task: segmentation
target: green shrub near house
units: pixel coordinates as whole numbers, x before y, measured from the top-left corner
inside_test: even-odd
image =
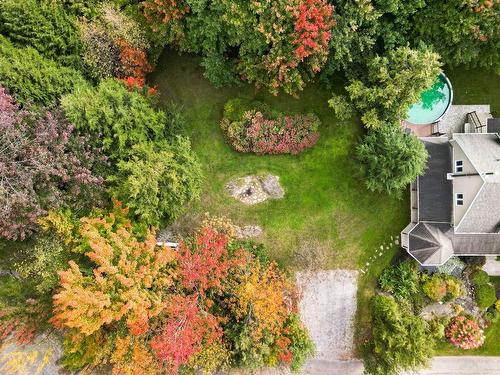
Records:
[[[425,294],[433,301],[438,302],[442,301],[445,302],[453,300],[463,294],[463,286],[462,282],[458,279],[452,276],[438,273],[434,273],[433,275],[429,277],[423,282],[422,289]]]
[[[488,284],[477,285],[475,288],[475,296],[476,302],[481,309],[486,309],[491,306],[496,302],[496,294],[495,289],[492,284],[486,283]]]
[[[364,359],[365,370],[368,375],[396,375],[404,371],[413,371],[426,366],[434,353],[435,341],[429,329],[429,325],[420,317],[406,310],[391,297],[379,295],[372,298],[371,302],[372,326],[372,339],[367,345],[368,352]]]
[[[379,131],[371,131],[365,136],[363,140],[357,147],[356,152],[360,170],[361,176],[369,190],[376,192],[385,193],[396,196],[400,196],[403,190],[420,175],[424,172],[428,154],[423,144],[417,137],[402,132],[399,128],[387,124],[384,128]]]
[[[490,278],[488,274],[484,270],[478,269],[472,273],[470,278],[472,283],[477,286],[477,285],[481,285],[486,284],[490,282]]]
[[[486,309],[494,304],[496,300],[496,293],[495,288],[490,282],[490,276],[483,270],[479,269],[470,274],[470,279],[474,287],[475,296],[476,302],[481,309]]]

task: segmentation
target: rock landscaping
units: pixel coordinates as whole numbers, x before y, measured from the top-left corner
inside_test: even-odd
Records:
[[[279,176],[268,174],[263,175],[251,175],[235,179],[226,184],[226,189],[231,196],[236,199],[245,204],[250,205],[258,204],[271,199],[280,199],[284,197],[284,190],[280,184],[279,180]]]
[[[239,239],[247,239],[259,237],[261,235],[262,235],[263,231],[261,227],[256,225],[246,225],[244,226],[235,226],[235,237]]]

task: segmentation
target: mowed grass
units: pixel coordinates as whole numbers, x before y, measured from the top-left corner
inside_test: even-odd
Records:
[[[314,84],[310,85],[296,98],[285,95],[274,97],[249,85],[232,88],[217,89],[204,79],[196,57],[166,51],[158,63],[156,71],[151,78],[151,83],[157,85],[161,93],[161,104],[165,105],[171,100],[183,106],[188,119],[187,133],[191,138],[193,146],[203,165],[205,180],[202,198],[188,209],[191,214],[209,213],[216,216],[225,215],[237,224],[256,224],[262,226],[264,233],[262,240],[267,246],[273,258],[284,265],[300,268],[294,261],[293,252],[301,246],[320,246],[329,254],[326,268],[339,268],[356,269],[365,255],[374,249],[391,234],[396,235],[406,223],[408,216],[407,202],[367,191],[357,175],[357,168],[353,153],[356,145],[362,134],[362,127],[356,120],[340,121],[335,118],[327,103],[331,93]],[[237,153],[225,143],[219,125],[222,116],[224,102],[233,97],[255,98],[285,112],[316,113],[322,121],[320,140],[316,146],[297,156],[260,156]],[[284,199],[266,202],[255,206],[245,206],[227,195],[224,186],[231,178],[266,172],[278,175],[286,193]],[[341,88],[344,82],[338,81],[335,86]]]
[[[311,84],[296,98],[285,95],[274,97],[249,85],[219,89],[214,87],[205,79],[197,57],[165,51],[150,79],[150,83],[158,86],[161,93],[160,105],[164,106],[171,102],[183,105],[188,121],[186,132],[191,138],[193,146],[203,165],[205,180],[202,198],[189,207],[187,219],[209,213],[215,216],[226,216],[238,224],[259,224],[265,231],[260,241],[266,244],[272,258],[282,264],[297,270],[302,266],[296,262],[293,253],[302,246],[320,247],[329,254],[324,268],[366,269],[366,273],[361,273],[358,283],[358,307],[356,319],[356,338],[358,345],[366,339],[370,328],[369,300],[375,293],[376,281],[383,269],[391,264],[394,256],[403,255],[396,245],[372,261],[372,256],[379,252],[380,244],[387,244],[391,235],[398,236],[400,231],[409,221],[409,199],[406,193],[400,200],[367,191],[358,175],[353,151],[363,134],[362,126],[357,119],[339,121],[326,103],[332,93],[318,84]],[[260,156],[236,153],[225,143],[219,126],[225,101],[236,97],[257,99],[285,112],[316,113],[322,121],[320,142],[311,149],[297,156]],[[232,178],[262,172],[267,172],[279,175],[286,194],[284,200],[272,201],[254,206],[245,206],[229,197],[223,187]],[[500,111],[498,99],[498,77],[493,74],[455,69],[446,72],[454,86],[456,104],[492,104],[492,111]],[[331,83],[335,92],[341,92],[345,82],[341,79]]]

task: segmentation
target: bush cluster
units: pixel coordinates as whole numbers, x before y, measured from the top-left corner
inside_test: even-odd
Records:
[[[463,294],[464,288],[462,282],[458,279],[452,276],[438,273],[434,273],[433,275],[429,277],[423,282],[422,289],[426,296],[429,297],[432,301],[439,302],[441,301],[445,302],[453,300]]]
[[[320,120],[314,114],[302,115],[286,115],[265,111],[266,107],[259,103],[253,103],[257,108],[247,109],[242,101],[233,100],[226,103],[224,117],[220,125],[229,144],[238,152],[250,152],[261,155],[266,154],[298,154],[304,150],[311,147],[318,141]]]
[[[486,309],[493,305],[496,301],[496,292],[494,286],[490,283],[490,279],[488,274],[484,271],[479,269],[473,272],[470,278],[474,288],[476,302],[481,309]]]
[[[60,110],[30,110],[29,106],[21,110],[0,85],[0,173],[2,177],[0,181],[0,236],[9,239],[24,239],[38,229],[38,218],[46,214],[48,210],[68,205],[74,208],[98,203],[98,193],[102,190],[103,178],[92,173],[103,159],[99,149],[91,148],[87,137],[77,135]]]
[[[129,91],[123,83],[115,79],[110,78],[102,81],[97,88],[87,87],[79,87],[74,93],[66,95],[61,102],[67,117],[73,122],[78,129],[92,135],[96,146],[102,149],[116,167],[107,173],[111,193],[126,203],[133,211],[144,225],[159,226],[161,219],[173,219],[177,217],[186,203],[199,196],[201,189],[201,166],[196,156],[191,149],[190,141],[185,137],[174,135],[183,120],[177,108],[170,108],[169,113],[153,108],[149,99],[139,92]]]
[[[59,1],[35,0],[5,0],[0,3],[0,33],[6,36],[19,47],[26,46],[32,47],[45,57],[56,61],[64,65],[81,68],[81,58],[82,44],[75,18],[69,15]]]
[[[145,75],[153,70],[148,61],[147,52],[150,46],[145,34],[139,24],[119,10],[115,5],[105,3],[98,8],[98,15],[91,20],[85,20],[80,21],[81,34],[84,47],[83,58],[89,76],[96,80],[111,77],[115,77],[123,79],[130,77],[140,80],[144,79]]]

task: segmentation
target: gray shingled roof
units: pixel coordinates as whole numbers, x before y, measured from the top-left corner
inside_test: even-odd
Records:
[[[497,134],[476,133],[474,134],[455,134],[453,138],[464,152],[483,179],[484,183],[471,205],[455,229],[455,233],[490,233],[495,232],[500,222],[500,147]]]
[[[450,237],[454,235],[450,225],[451,224],[429,223],[423,223],[421,222],[409,233],[409,253],[423,265],[438,265],[442,264],[454,254],[452,241]]]
[[[491,118],[487,120],[487,132],[490,133],[496,133],[500,134],[500,118]]]
[[[452,216],[452,182],[447,179],[447,175],[451,170],[452,151],[447,137],[437,137],[435,138],[422,138],[429,155],[427,163],[427,168],[424,175],[420,176],[417,181],[419,193],[419,221],[442,222],[450,223]]]

